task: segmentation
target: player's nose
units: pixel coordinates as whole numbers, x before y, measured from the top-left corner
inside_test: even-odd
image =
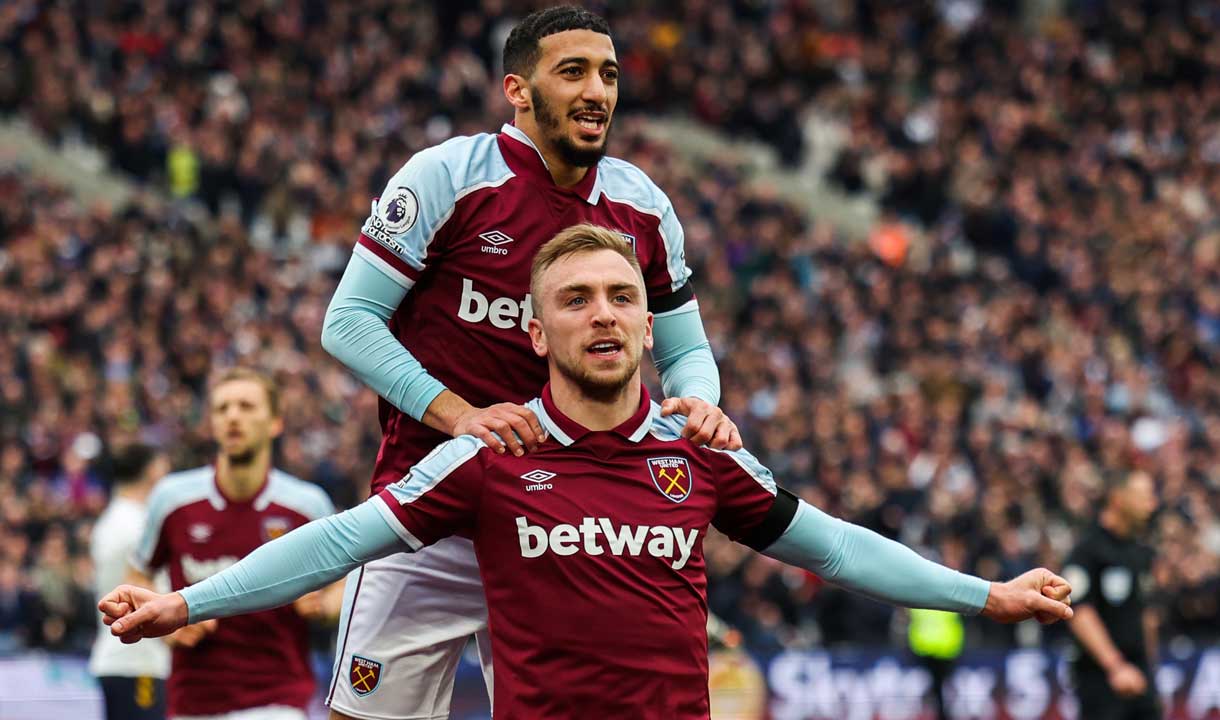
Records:
[[[600,74],[592,72],[584,85],[582,95],[582,99],[588,102],[596,104],[600,110],[604,108],[608,95],[606,84]]]
[[[603,327],[615,325],[617,321],[611,303],[605,298],[600,298],[593,301],[593,306],[591,316],[592,321],[595,325]]]

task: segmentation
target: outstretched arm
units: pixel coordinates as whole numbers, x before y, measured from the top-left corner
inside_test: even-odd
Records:
[[[924,558],[905,546],[864,528],[832,517],[801,500],[796,513],[784,534],[763,551],[767,555],[818,574],[829,581],[878,600],[898,605],[981,615],[1002,622],[1014,622],[1032,617],[1046,623],[1072,617],[1072,610],[1066,603],[1071,590],[1066,581],[1044,569],[1033,570],[1007,583],[994,583],[947,568]]]
[[[334,582],[359,565],[402,549],[401,540],[384,518],[373,498],[356,508],[311,522],[255,550],[236,564],[201,582],[177,592],[163,595],[150,590],[129,585],[120,586],[103,598],[98,607],[113,633],[129,643],[143,638],[165,635],[184,625],[211,619],[259,611],[287,604],[305,593]]]

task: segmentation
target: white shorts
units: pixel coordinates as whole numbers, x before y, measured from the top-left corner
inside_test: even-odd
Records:
[[[476,635],[482,666],[490,697],[492,675],[486,604],[472,542],[461,538],[448,538],[417,553],[399,553],[367,564],[348,575],[336,643],[336,659],[326,704],[339,713],[363,720],[444,720],[448,718],[456,668],[469,638]]]
[[[307,720],[306,712],[294,707],[282,706],[265,706],[263,707],[249,708],[225,713],[209,715],[172,715],[172,720]]]

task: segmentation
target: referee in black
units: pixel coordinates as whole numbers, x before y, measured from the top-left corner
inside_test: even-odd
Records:
[[[1072,602],[1077,614],[1068,624],[1079,650],[1073,669],[1082,720],[1151,720],[1161,718],[1152,673],[1157,647],[1156,615],[1147,605],[1145,594],[1153,556],[1152,549],[1139,541],[1159,503],[1153,480],[1145,471],[1128,471],[1107,482],[1104,503],[1095,524],[1088,528],[1065,562],[1064,576],[1072,586]]]

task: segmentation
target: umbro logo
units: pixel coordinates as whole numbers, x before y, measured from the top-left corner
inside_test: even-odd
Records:
[[[497,230],[486,232],[478,235],[487,245],[482,246],[482,252],[491,254],[504,255],[508,255],[508,249],[501,246],[511,243],[514,239]]]
[[[528,492],[532,492],[552,489],[553,485],[549,482],[552,478],[557,477],[555,473],[550,472],[539,469],[535,469],[519,477],[527,482],[525,489]]]
[[[513,239],[500,231],[495,230],[489,232],[483,233],[479,235],[480,238],[494,246],[499,246],[513,241]]]

